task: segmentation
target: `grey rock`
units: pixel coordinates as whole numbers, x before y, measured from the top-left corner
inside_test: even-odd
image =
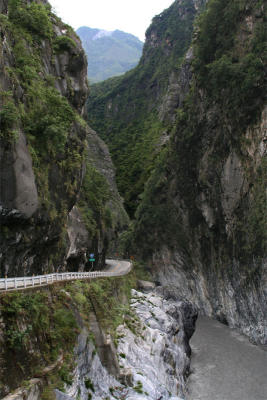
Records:
[[[257,256],[245,251],[250,244],[246,239],[246,230],[248,209],[252,217],[255,210],[252,207],[255,187],[259,177],[257,171],[266,156],[266,136],[267,106],[263,109],[258,121],[243,131],[244,142],[238,149],[229,142],[222,152],[218,155],[216,144],[223,133],[217,121],[220,111],[211,106],[208,113],[201,115],[204,93],[200,93],[199,120],[207,119],[207,127],[200,147],[197,151],[200,156],[195,168],[191,186],[192,194],[186,200],[183,196],[184,187],[179,182],[179,175],[182,171],[170,173],[168,184],[164,185],[164,192],[158,195],[168,202],[160,204],[173,210],[173,223],[172,236],[168,231],[168,227],[159,224],[153,233],[154,237],[162,238],[161,243],[157,242],[157,247],[150,246],[148,251],[146,239],[151,242],[151,233],[142,228],[142,240],[136,239],[139,255],[144,248],[143,256],[154,275],[154,280],[164,286],[171,287],[172,296],[189,300],[197,306],[199,313],[213,317],[248,336],[252,342],[264,345],[267,343],[267,273],[266,250]],[[228,125],[226,135],[232,135],[231,129]],[[266,196],[262,188],[262,199]]]
[[[159,116],[160,120],[165,122],[174,123],[176,118],[176,112],[177,108],[181,107],[190,88],[190,81],[192,77],[191,63],[193,58],[193,52],[191,47],[186,54],[185,61],[182,66],[178,74],[173,72],[170,75],[169,79],[169,83],[167,91],[159,108]]]
[[[148,281],[138,280],[137,285],[138,285],[138,289],[142,291],[147,292],[154,290],[156,286],[155,283]]]
[[[88,247],[91,247],[91,241],[89,241],[89,237],[88,232],[83,222],[83,220],[79,210],[75,205],[69,214],[68,219],[67,231],[68,235],[69,243],[69,247],[67,255],[67,261],[73,265],[71,266],[76,265],[74,269],[80,270],[84,270],[87,261],[86,254]]]
[[[244,184],[244,174],[242,165],[240,161],[235,152],[231,152],[225,163],[222,174],[221,178],[222,192],[222,205],[225,217],[228,224],[231,220],[234,209],[239,204],[241,196],[241,191]]]
[[[6,397],[2,398],[2,400],[38,400],[40,399],[43,383],[41,380],[36,378],[37,379],[31,379],[28,384],[27,387],[18,389],[13,393],[6,396]]]
[[[10,210],[15,209],[28,219],[36,212],[38,205],[38,197],[36,184],[32,166],[32,161],[26,143],[26,138],[23,132],[19,131],[18,139],[10,149],[6,149],[1,146],[0,149],[0,188],[1,186],[0,195],[0,203],[2,207]]]
[[[189,269],[184,258],[183,263],[180,252],[171,252],[165,247],[160,254],[155,255],[158,261],[161,256],[160,268],[156,269],[157,274],[154,278],[166,286],[164,289],[158,288],[159,293],[163,293],[168,298],[173,298],[178,300],[182,298],[190,300],[198,309],[201,314],[212,316],[234,328],[238,329],[252,340],[258,343],[266,344],[267,336],[266,300],[267,292],[267,263],[263,263],[261,279],[259,282],[250,282],[248,287],[242,289],[242,277],[239,272],[239,265],[235,263],[232,267],[232,279],[218,279],[214,280],[210,277],[208,282],[205,269],[200,265],[196,265],[195,270]]]
[[[59,400],[75,400],[75,398],[71,397],[57,389],[54,390],[56,397],[56,399]]]
[[[146,294],[132,290],[131,310],[134,315],[136,325],[135,330],[131,329],[125,324],[117,327],[118,346],[116,350],[109,345],[109,339],[101,329],[94,314],[90,315],[90,327],[93,331],[96,341],[96,347],[89,339],[89,333],[84,326],[77,340],[74,356],[76,366],[72,375],[72,385],[65,387],[65,392],[55,391],[57,400],[75,400],[79,394],[81,400],[87,400],[89,395],[94,400],[122,398],[126,400],[153,400],[161,398],[163,400],[181,400],[185,389],[185,376],[189,368],[189,359],[186,353],[184,322],[189,314],[190,305],[174,300],[167,300],[154,292]],[[95,390],[86,389],[86,383],[89,379]],[[114,369],[110,368],[112,364],[116,365],[116,371],[117,379],[114,375]],[[119,361],[114,363],[114,355]],[[142,393],[138,393],[138,386]]]
[[[167,300],[156,292],[151,292],[147,294],[132,290],[131,308],[139,319],[139,326],[136,320],[135,334],[125,326],[119,326],[118,331],[119,336],[118,353],[126,356],[120,358],[120,363],[122,367],[132,371],[133,383],[134,386],[138,385],[138,381],[142,383],[143,390],[142,399],[176,399],[184,395],[185,385],[185,376],[189,367],[189,360],[187,352],[186,334],[184,328],[184,322],[187,318],[190,325],[190,304],[184,304],[175,300]],[[138,394],[131,394],[127,399],[139,399]],[[194,314],[194,309],[191,304],[191,313]]]

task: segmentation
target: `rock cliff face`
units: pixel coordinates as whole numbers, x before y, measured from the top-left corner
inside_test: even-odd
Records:
[[[189,349],[188,342],[194,330],[197,313],[190,303],[180,302],[170,298],[166,299],[162,292],[162,288],[158,288],[154,293],[146,294],[132,290],[131,312],[127,317],[125,324],[119,326],[117,330],[118,344],[117,349],[113,348],[105,336],[102,342],[98,340],[104,334],[98,331],[97,353],[93,344],[88,341],[88,332],[85,328],[79,336],[75,351],[76,367],[73,373],[73,384],[65,387],[65,394],[56,389],[56,399],[61,400],[74,400],[79,394],[81,400],[85,400],[89,397],[93,400],[107,397],[111,399],[122,398],[134,400],[143,399],[150,400],[160,398],[164,400],[181,400],[185,393],[185,379],[189,372]],[[105,347],[102,358],[100,353],[103,346]],[[190,324],[191,332],[187,328]]]
[[[267,344],[266,310],[267,291],[266,250],[266,172],[266,107],[264,103],[264,68],[261,50],[264,35],[262,29],[265,22],[263,3],[240,4],[234,8],[228,1],[224,5],[212,0],[199,21],[199,30],[193,43],[193,53],[189,54],[176,84],[178,88],[182,76],[190,90],[183,103],[179,105],[175,118],[175,127],[172,132],[170,143],[146,187],[141,205],[138,209],[134,235],[138,249],[143,248],[143,258],[148,260],[156,279],[164,285],[174,285],[182,296],[191,300],[205,313],[239,329],[254,341]],[[228,13],[228,34],[222,38],[212,27],[215,20],[222,30],[227,24],[227,20],[221,17],[221,11]],[[164,107],[168,110],[168,102]]]
[[[94,230],[88,231],[82,215],[76,206],[84,177],[93,157],[88,157],[87,152],[98,153],[102,145],[94,139],[94,150],[90,149],[91,132],[82,118],[85,101],[88,95],[86,58],[79,39],[70,27],[64,24],[51,12],[51,8],[47,1],[1,0],[0,5],[1,38],[0,53],[0,188],[1,247],[0,254],[0,266],[1,276],[34,274],[52,271],[69,267],[86,268],[87,257],[86,252],[96,253],[97,263],[102,266],[111,232],[107,233],[100,210],[91,203],[91,219],[95,226]],[[117,192],[113,183],[112,193]],[[85,225],[78,228],[77,222]],[[117,194],[116,202],[121,202]],[[104,208],[106,200],[102,199]],[[114,219],[113,226],[118,223]]]
[[[89,282],[75,282],[55,287],[41,288],[26,292],[13,293],[0,298],[0,397],[5,400],[33,400],[44,399],[72,400],[78,397],[82,400],[107,398],[114,399],[121,398],[136,400],[140,399],[155,400],[161,396],[165,400],[179,400],[185,390],[185,379],[188,375],[190,350],[188,343],[194,331],[197,314],[196,309],[189,302],[177,301],[177,297],[169,290],[160,287],[145,293],[133,289],[130,293],[129,285],[136,285],[133,271],[130,276],[116,279]]]
[[[129,248],[141,259],[147,261],[156,279],[164,285],[174,285],[179,293],[196,303],[201,311],[238,328],[256,342],[266,343],[266,220],[266,105],[264,97],[266,70],[264,44],[266,40],[264,2],[242,1],[238,2],[210,0],[204,10],[205,2],[180,0],[174,2],[170,8],[154,18],[152,25],[147,31],[143,55],[138,67],[120,80],[108,81],[96,87],[89,104],[89,117],[109,144],[118,170],[119,189],[125,196],[127,207],[133,217],[136,207],[134,230],[129,236]],[[133,165],[132,172],[126,166],[125,159]],[[118,155],[119,146],[124,147]]]

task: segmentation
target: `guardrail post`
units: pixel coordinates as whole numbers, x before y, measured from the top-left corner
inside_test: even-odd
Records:
[[[7,276],[5,279],[5,289],[7,290],[8,289],[7,280]]]
[[[24,276],[24,288],[26,288],[26,280]]]

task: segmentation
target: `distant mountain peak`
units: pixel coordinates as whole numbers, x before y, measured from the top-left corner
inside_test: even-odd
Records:
[[[95,83],[116,76],[120,75],[133,68],[137,65],[142,54],[143,44],[137,37],[129,33],[118,30],[109,31],[104,29],[91,28],[84,26],[79,28],[76,32],[79,36],[87,56],[88,64],[88,78],[91,83]]]
[[[113,32],[114,34],[114,31],[100,30],[99,30],[97,34],[94,36],[93,36],[92,40],[95,40],[100,39],[104,37],[107,37],[112,36]]]

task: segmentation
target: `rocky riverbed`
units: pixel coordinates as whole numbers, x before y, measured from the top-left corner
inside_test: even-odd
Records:
[[[189,371],[189,365],[190,349],[188,343],[189,339],[193,332],[197,313],[191,304],[166,298],[166,293],[160,287],[149,293],[145,293],[133,290],[130,310],[126,310],[125,323],[117,328],[117,347],[116,351],[118,363],[114,360],[113,377],[102,364],[92,342],[88,342],[88,336],[85,331],[80,334],[78,344],[76,348],[76,358],[77,366],[73,376],[73,384],[65,389],[65,393],[56,390],[57,400],[69,400],[76,399],[78,395],[81,400],[119,399],[136,400],[180,400],[184,398],[185,388],[185,379]]]

